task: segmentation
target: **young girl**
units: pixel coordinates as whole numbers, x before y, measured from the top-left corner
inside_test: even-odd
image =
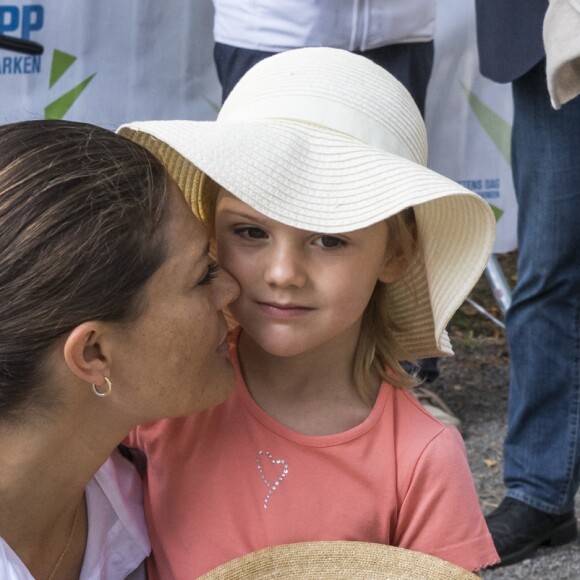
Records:
[[[146,505],[154,554],[149,571],[153,578],[193,578],[237,556],[272,545],[311,540],[358,540],[390,544],[429,553],[472,570],[496,563],[497,556],[480,510],[459,432],[431,417],[405,388],[414,383],[399,361],[452,354],[445,326],[482,272],[492,245],[495,220],[482,199],[426,168],[426,137],[423,121],[409,94],[391,75],[364,58],[336,49],[312,48],[281,53],[253,67],[233,90],[215,124],[180,121],[135,123],[120,130],[162,158],[195,210],[214,233],[220,263],[240,282],[241,294],[230,310],[240,326],[231,333],[231,357],[237,373],[236,390],[224,404],[206,413],[138,428],[131,442],[147,453]]]

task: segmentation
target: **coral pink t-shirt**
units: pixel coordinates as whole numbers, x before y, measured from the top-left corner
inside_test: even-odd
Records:
[[[481,512],[468,464],[462,439],[456,429],[443,424],[428,414],[408,391],[383,384],[369,417],[355,428],[335,435],[308,436],[292,431],[265,414],[252,399],[241,377],[235,344],[231,353],[237,375],[235,391],[223,404],[198,415],[141,426],[132,434],[130,444],[143,449],[149,458],[145,486],[145,505],[153,552],[149,568],[150,578],[190,580],[229,560],[269,546],[302,541],[327,540],[356,540],[389,544],[428,553],[473,571],[499,561]]]

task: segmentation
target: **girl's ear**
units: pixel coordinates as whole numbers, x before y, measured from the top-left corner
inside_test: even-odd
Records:
[[[417,227],[414,211],[410,208],[387,220],[388,226],[388,245],[385,254],[385,260],[378,278],[383,283],[391,283],[401,278],[413,261],[419,246]]]
[[[378,280],[386,284],[393,283],[403,275],[408,265],[408,257],[403,253],[393,255],[393,252],[388,252],[388,254],[379,273]]]
[[[63,348],[65,361],[71,372],[84,381],[89,383],[102,384],[104,376],[110,377],[111,359],[106,336],[106,326],[103,322],[90,321],[81,324],[72,330],[66,339]]]

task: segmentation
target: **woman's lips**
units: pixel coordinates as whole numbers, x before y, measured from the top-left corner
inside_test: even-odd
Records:
[[[227,326],[224,319],[223,325],[224,325],[223,335],[223,339],[222,340],[218,345],[216,349],[217,354],[226,354],[229,352],[228,333]]]
[[[258,305],[261,311],[271,317],[279,319],[289,319],[298,317],[307,314],[313,310],[313,308],[303,306],[294,304],[280,304],[274,303],[258,302]]]
[[[217,354],[227,354],[229,350],[229,345],[227,339],[224,340],[224,341],[219,344],[216,350]]]

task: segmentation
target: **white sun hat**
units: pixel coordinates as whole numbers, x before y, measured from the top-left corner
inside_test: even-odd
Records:
[[[490,208],[479,196],[425,167],[428,154],[425,124],[410,94],[392,75],[362,56],[331,48],[306,48],[279,53],[260,62],[247,72],[230,94],[215,122],[176,121],[151,121],[130,123],[121,127],[119,133],[141,144],[160,158],[199,218],[210,222],[208,203],[216,192],[211,180],[266,216],[296,228],[328,234],[357,230],[376,223],[410,207],[414,208],[420,242],[419,256],[403,277],[388,286],[387,300],[396,335],[407,360],[453,354],[445,326],[482,274],[492,248],[496,221]]]
[[[222,565],[199,578],[199,580],[265,580],[269,579],[288,580],[292,579],[313,580],[476,580],[478,576],[456,565],[427,554],[392,546],[356,541],[315,541],[282,545],[263,549],[238,558]]]

